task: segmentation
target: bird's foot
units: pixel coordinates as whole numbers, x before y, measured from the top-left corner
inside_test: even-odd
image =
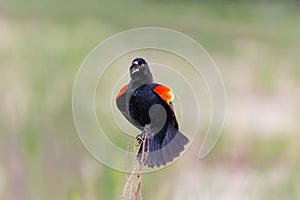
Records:
[[[138,147],[142,142],[143,144],[143,142],[146,138],[151,140],[153,136],[152,137],[152,132],[150,126],[150,124],[147,124],[147,126],[146,124],[142,133],[137,135],[136,137],[137,145]]]
[[[139,145],[143,142],[145,134],[144,133],[143,131],[142,133],[137,135],[136,138],[138,144],[136,145]]]

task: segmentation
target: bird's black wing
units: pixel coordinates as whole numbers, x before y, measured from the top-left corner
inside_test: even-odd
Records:
[[[164,107],[169,116],[168,115],[168,120],[177,130],[179,129],[177,120],[175,114],[172,101],[174,100],[174,95],[171,89],[165,86],[159,84],[155,84],[152,89],[155,94],[159,98],[161,99],[161,103]]]
[[[120,91],[117,97],[116,98],[116,103],[118,108],[126,119],[133,125],[138,128],[138,129],[143,130],[143,127],[140,125],[134,122],[130,115],[128,105],[129,107],[129,99],[126,99],[128,95],[127,93],[127,89],[128,85],[125,85]]]

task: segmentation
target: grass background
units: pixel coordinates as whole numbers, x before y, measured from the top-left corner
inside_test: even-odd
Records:
[[[25,1],[11,0],[1,0],[0,5],[0,188],[0,199],[14,200],[19,199],[67,199],[71,200],[120,199],[124,182],[124,175],[101,165],[88,154],[80,142],[74,126],[71,108],[72,88],[76,73],[85,56],[100,42],[112,35],[131,28],[147,26],[158,26],[178,30],[194,38],[205,47],[218,65],[223,76],[228,96],[227,111],[227,119],[222,137],[209,157],[201,161],[197,159],[198,147],[202,140],[197,140],[185,156],[168,168],[144,176],[143,195],[144,199],[267,199],[300,199],[300,156],[299,127],[300,109],[298,105],[300,98],[300,22],[299,3],[295,1],[212,1],[208,3],[195,1],[149,1],[143,0],[107,1],[29,0]]]

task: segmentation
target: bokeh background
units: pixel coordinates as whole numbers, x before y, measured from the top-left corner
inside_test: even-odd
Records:
[[[25,1],[11,0],[1,0],[0,5],[0,193],[0,199],[11,200],[67,199],[72,200],[95,200],[120,199],[124,184],[124,174],[105,167],[88,154],[78,138],[72,118],[71,101],[73,84],[78,68],[87,54],[100,42],[112,35],[131,28],[147,26],[158,26],[178,30],[194,38],[206,48],[218,66],[223,76],[227,94],[227,118],[223,133],[213,152],[205,160],[198,160],[198,152],[203,136],[202,132],[186,154],[173,165],[157,172],[143,175],[143,199],[170,199],[174,200],[215,199],[300,199],[300,142],[299,138],[300,100],[300,4],[296,1],[228,1],[214,0],[206,3],[198,1],[148,1],[144,0],[108,1],[29,0]]]

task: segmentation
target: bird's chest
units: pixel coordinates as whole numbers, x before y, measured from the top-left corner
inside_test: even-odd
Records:
[[[153,92],[152,90],[143,89],[139,89],[135,91],[130,98],[129,105],[129,109],[130,115],[132,118],[133,119],[139,123],[144,125],[150,123],[149,111],[150,109],[153,105],[159,103],[156,101],[158,101],[156,96]]]

